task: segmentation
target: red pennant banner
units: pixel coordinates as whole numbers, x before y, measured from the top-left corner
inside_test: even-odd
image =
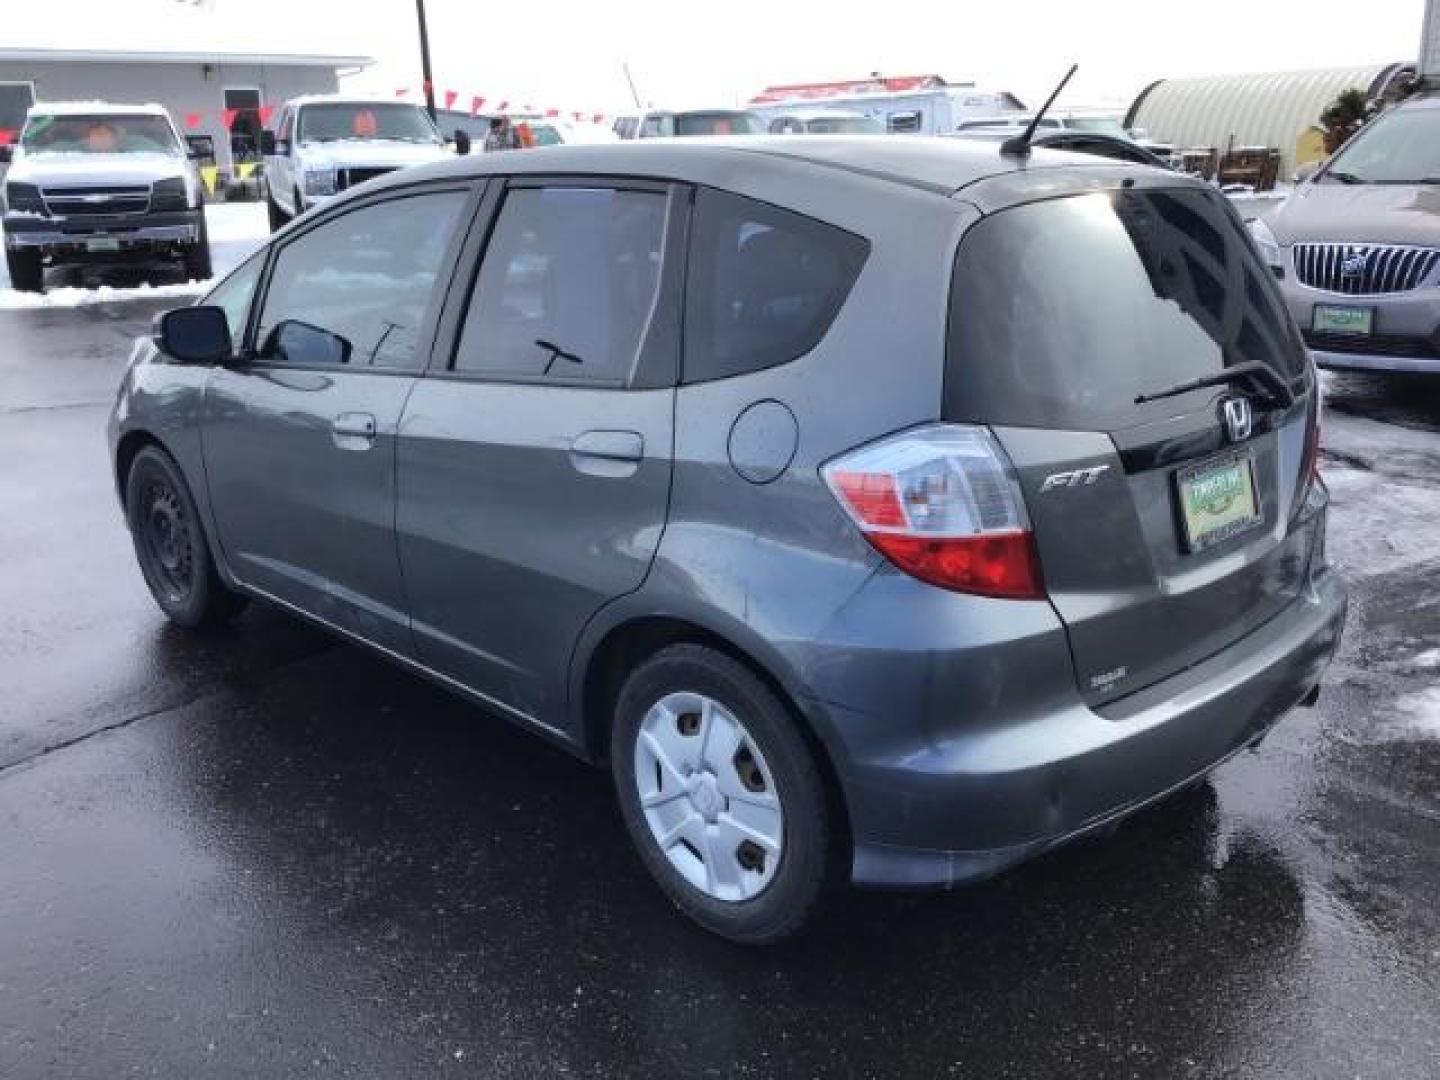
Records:
[[[472,117],[477,115],[483,107],[486,100],[483,96],[474,96],[471,101],[470,114]]]
[[[596,124],[601,124],[604,120],[604,114],[600,113],[596,113],[591,118],[592,122]]]
[[[185,123],[187,128],[192,129],[198,128],[201,123],[201,114],[192,112],[185,115]]]
[[[459,96],[458,91],[450,90],[445,92],[444,96],[445,106],[447,110],[452,109]]]
[[[395,90],[395,95],[398,99],[404,97],[410,93],[411,87],[400,87]]]
[[[268,126],[275,111],[275,106],[271,105],[262,105],[258,111],[260,122],[262,126]]]
[[[222,124],[226,130],[232,129],[235,120],[241,110],[234,108],[224,108],[221,114]]]
[[[546,108],[544,115],[548,118],[558,118],[560,114],[559,110],[555,108]]]

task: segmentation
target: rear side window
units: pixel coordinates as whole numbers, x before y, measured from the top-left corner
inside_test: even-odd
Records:
[[[661,191],[558,187],[512,190],[506,196],[484,256],[455,359],[454,370],[527,381],[548,380],[628,387],[635,378],[646,333],[658,306],[669,198]]]
[[[814,349],[833,323],[868,256],[869,242],[847,231],[771,205],[703,187],[697,192],[690,245],[685,332],[684,382],[693,383],[729,377],[789,362]]]
[[[1270,273],[1255,255],[1241,225],[1217,195],[1191,188],[1082,195],[1023,205],[982,220],[961,240],[952,283],[949,360],[945,383],[946,419],[1016,426],[1112,431],[1174,414],[1183,397],[1136,406],[1134,397],[1252,361],[1268,364],[1289,381],[1304,375],[1304,353]]]

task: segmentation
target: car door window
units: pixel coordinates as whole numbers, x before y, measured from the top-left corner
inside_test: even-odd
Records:
[[[669,200],[663,191],[582,187],[516,188],[507,193],[480,268],[454,362],[454,370],[502,378],[628,387],[635,378],[643,345],[657,310],[665,246]]]
[[[829,224],[764,203],[703,187],[696,195],[689,259],[685,323],[684,382],[693,383],[746,373],[794,360],[814,348],[825,334],[841,308],[868,255],[869,241]]]
[[[436,290],[435,286],[467,194],[451,191],[409,196],[359,208],[320,224],[283,247],[276,256],[257,332],[260,361],[297,364],[347,364],[358,367],[417,368],[423,363],[418,334]]]
[[[264,265],[264,254],[260,253],[234,271],[209,293],[202,303],[219,307],[225,312],[232,339],[232,348],[237,354],[242,350],[250,308]]]

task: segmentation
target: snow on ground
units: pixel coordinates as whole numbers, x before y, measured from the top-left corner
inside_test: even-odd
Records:
[[[210,281],[177,282],[178,271],[159,263],[142,270],[122,265],[89,267],[81,271],[83,285],[54,284],[43,294],[20,293],[12,289],[4,264],[0,261],[0,309],[41,308],[63,308],[130,300],[174,297],[180,299],[197,297],[209,287]],[[269,232],[264,203],[207,204],[206,215],[211,244],[213,269],[217,278],[229,272],[268,238]],[[148,273],[163,283],[157,284],[144,280]],[[120,280],[122,284],[107,284],[106,280]],[[53,272],[46,277],[54,282],[57,276]]]

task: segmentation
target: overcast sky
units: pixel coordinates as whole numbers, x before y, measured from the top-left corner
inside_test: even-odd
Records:
[[[821,3],[814,0],[729,0],[708,4],[647,0],[489,0],[427,0],[436,88],[557,108],[609,112],[631,104],[621,65],[628,61],[643,98],[661,105],[735,104],[770,83],[860,78],[877,71],[888,74],[935,73],[1013,92],[1033,104],[1073,60],[1082,68],[1065,99],[1071,104],[1127,104],[1148,82],[1161,77],[1409,61],[1418,51],[1425,0],[975,0]],[[420,82],[413,0],[209,0],[198,10],[185,0],[49,0],[42,28],[7,19],[0,46],[275,49],[367,54],[378,61],[362,82],[385,92]]]

